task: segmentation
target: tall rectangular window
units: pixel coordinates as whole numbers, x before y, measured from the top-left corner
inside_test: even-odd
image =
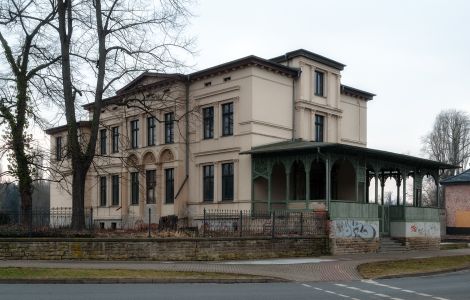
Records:
[[[174,169],[172,168],[168,169],[165,169],[165,203],[168,204],[174,203]]]
[[[112,205],[115,206],[119,205],[119,175],[112,175]]]
[[[207,166],[203,166],[203,201],[213,202],[214,198],[214,165],[205,165]]]
[[[105,129],[101,129],[100,132],[100,153],[101,155],[105,155],[107,152],[106,146],[107,142],[107,130]]]
[[[111,132],[112,130],[112,151],[113,153],[117,153],[119,150],[119,127],[112,127]]]
[[[324,116],[319,115],[315,115],[315,141],[318,142],[323,142],[324,140]]]
[[[138,148],[138,135],[139,129],[138,120],[135,120],[131,121],[131,147],[134,149]]]
[[[233,102],[229,103],[227,103],[222,105],[222,135],[225,136],[233,135]]]
[[[324,73],[320,71],[315,71],[315,95],[320,96],[324,96]]]
[[[229,201],[229,200],[233,200],[234,196],[234,164],[232,163],[225,163],[223,164],[222,165],[222,200]]]
[[[148,146],[152,146],[155,145],[156,118],[152,116],[147,118],[147,144]]]
[[[165,142],[166,144],[170,144],[174,142],[174,123],[173,125],[174,119],[174,113],[172,112],[165,114]]]
[[[56,138],[56,160],[60,161],[62,158],[62,138],[63,137],[59,136],[57,137]]]
[[[107,178],[105,177],[100,177],[100,206],[104,207],[105,205],[106,207],[107,199]]]
[[[131,204],[134,205],[138,204],[139,202],[139,173],[137,172],[131,172]]]
[[[146,198],[147,204],[152,204],[156,203],[155,195],[156,181],[156,170],[147,170],[146,173]]]
[[[214,134],[214,108],[212,107],[208,107],[203,109],[203,125],[204,135],[204,139],[212,139]]]

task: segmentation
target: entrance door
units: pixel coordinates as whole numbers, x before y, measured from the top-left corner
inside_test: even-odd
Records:
[[[379,208],[379,222],[380,232],[381,236],[389,236],[390,234],[390,209],[389,205],[385,204],[386,205],[381,205]]]

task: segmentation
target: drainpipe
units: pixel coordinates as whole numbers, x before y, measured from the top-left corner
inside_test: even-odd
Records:
[[[188,74],[187,78],[186,87],[185,112],[185,142],[186,146],[185,153],[185,173],[187,179],[189,176],[189,125],[189,91],[190,79]]]
[[[292,141],[296,140],[295,139],[295,78],[293,78],[292,83],[292,106],[293,104],[292,113]]]

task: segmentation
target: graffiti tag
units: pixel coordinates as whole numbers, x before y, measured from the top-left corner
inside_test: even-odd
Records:
[[[377,231],[375,227],[371,224],[354,220],[336,220],[335,223],[336,227],[335,233],[337,237],[349,238],[353,238],[372,239],[377,237]]]

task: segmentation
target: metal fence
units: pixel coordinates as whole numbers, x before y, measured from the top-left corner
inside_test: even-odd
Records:
[[[53,208],[49,210],[36,210],[34,209],[26,211],[0,211],[0,236],[9,236],[13,237],[18,236],[60,236],[72,234],[71,228],[72,224],[72,208]],[[85,220],[85,231],[93,231],[93,213],[92,209],[85,209],[82,215]]]
[[[328,234],[328,219],[327,212],[323,211],[294,212],[290,211],[275,211],[269,212],[245,210],[204,210],[202,221],[202,235],[208,237],[231,236],[269,236],[273,237],[296,236],[324,236]]]

